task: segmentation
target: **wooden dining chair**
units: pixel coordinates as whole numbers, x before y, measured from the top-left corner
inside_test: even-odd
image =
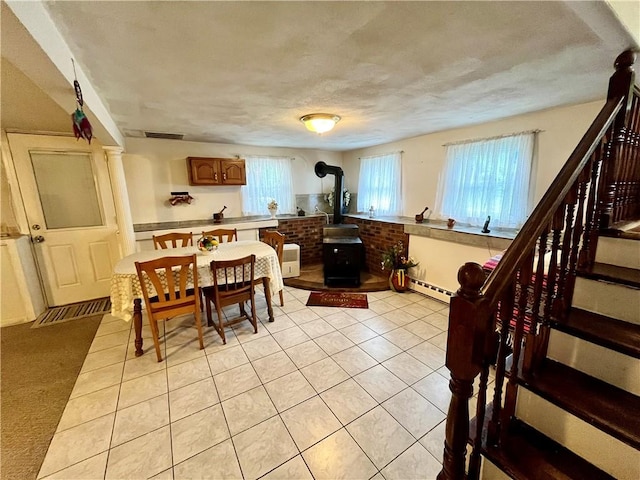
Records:
[[[237,229],[216,229],[209,231],[203,231],[202,234],[204,236],[212,236],[216,238],[220,243],[227,242],[238,241],[237,234]]]
[[[273,230],[268,230],[263,233],[262,239],[262,243],[263,242],[271,246],[276,251],[281,269],[282,269],[283,259],[283,255],[285,239],[285,235],[277,231]],[[283,290],[280,290],[279,295],[280,301],[280,305],[284,307]]]
[[[156,236],[155,234],[153,237],[154,247],[156,250],[163,249],[184,247],[193,245],[193,236],[191,232],[189,233],[170,233]]]
[[[165,257],[145,262],[134,262],[144,297],[158,362],[162,361],[159,340],[158,320],[167,320],[178,315],[193,314],[198,332],[200,349],[204,348],[201,320],[201,301],[198,288],[197,267],[196,254],[189,256]],[[190,280],[193,284],[193,288],[186,288]]]
[[[202,290],[205,300],[208,325],[214,327],[222,339],[223,344],[227,344],[224,328],[248,319],[254,327],[254,333],[258,332],[254,292],[255,255],[248,256],[234,260],[214,261],[210,262],[214,284],[210,287],[204,287]],[[240,310],[239,316],[226,321],[222,309],[227,306],[238,304]],[[215,306],[218,318],[217,325],[213,323],[211,303]],[[251,315],[247,314],[245,307],[245,301],[250,301]]]

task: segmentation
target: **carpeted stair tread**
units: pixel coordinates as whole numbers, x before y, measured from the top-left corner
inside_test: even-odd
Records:
[[[572,308],[567,318],[561,321],[553,321],[552,325],[555,329],[629,356],[640,359],[640,325],[630,323],[580,309]]]
[[[585,271],[578,272],[579,276],[595,280],[600,280],[630,286],[636,288],[640,288],[640,270],[632,268],[624,267],[605,263],[595,262],[592,267]]]
[[[611,480],[613,477],[530,426],[517,419],[512,419],[511,424],[500,445],[496,446],[487,445],[486,438],[483,439],[482,452],[495,465],[515,480],[576,480],[580,479],[601,480]],[[485,433],[487,420],[492,417],[492,404],[488,404],[485,419]],[[475,432],[477,419],[473,418],[470,423],[470,431]]]
[[[636,449],[640,449],[640,397],[560,363],[547,359],[535,373],[531,375],[520,374],[518,380],[533,392],[570,413]]]

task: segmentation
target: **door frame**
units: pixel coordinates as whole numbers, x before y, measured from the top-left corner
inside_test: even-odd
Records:
[[[17,132],[7,132],[2,129],[2,159],[10,188],[14,211],[20,234],[32,237],[34,233],[31,228],[22,189],[19,181],[13,152],[9,143],[9,136],[15,135],[23,137],[46,138],[59,138],[63,141],[74,138],[69,135],[63,135],[48,133]],[[103,184],[96,180],[96,188],[99,198],[103,220],[105,227],[114,229],[116,249],[116,262],[120,255],[121,246],[116,214],[115,201],[113,197],[113,181],[106,161],[105,160]],[[48,298],[44,274],[32,241],[30,247],[32,259],[37,271],[40,292],[46,308],[52,306],[52,299]],[[101,150],[101,155],[106,158],[103,146],[94,139],[92,144],[86,147],[86,151],[90,152],[92,156],[98,154],[97,150]],[[47,148],[48,151],[65,151],[65,148]],[[32,304],[39,304],[38,299],[31,298]],[[108,198],[110,205],[105,204]],[[98,175],[97,170],[94,175]],[[37,315],[42,312],[36,312]]]

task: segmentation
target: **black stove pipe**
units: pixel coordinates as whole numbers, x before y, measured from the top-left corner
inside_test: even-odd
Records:
[[[322,161],[320,161],[315,164],[314,170],[317,177],[324,178],[327,174],[331,174],[335,175],[334,198],[334,204],[333,223],[338,224],[342,223],[342,214],[343,188],[344,174],[342,169],[337,166],[331,166]]]

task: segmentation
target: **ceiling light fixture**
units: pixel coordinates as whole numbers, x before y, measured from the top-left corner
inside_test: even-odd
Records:
[[[340,116],[332,114],[320,113],[316,113],[312,114],[308,114],[301,117],[300,120],[306,127],[310,131],[320,134],[327,132],[333,129],[335,125],[341,118]]]

